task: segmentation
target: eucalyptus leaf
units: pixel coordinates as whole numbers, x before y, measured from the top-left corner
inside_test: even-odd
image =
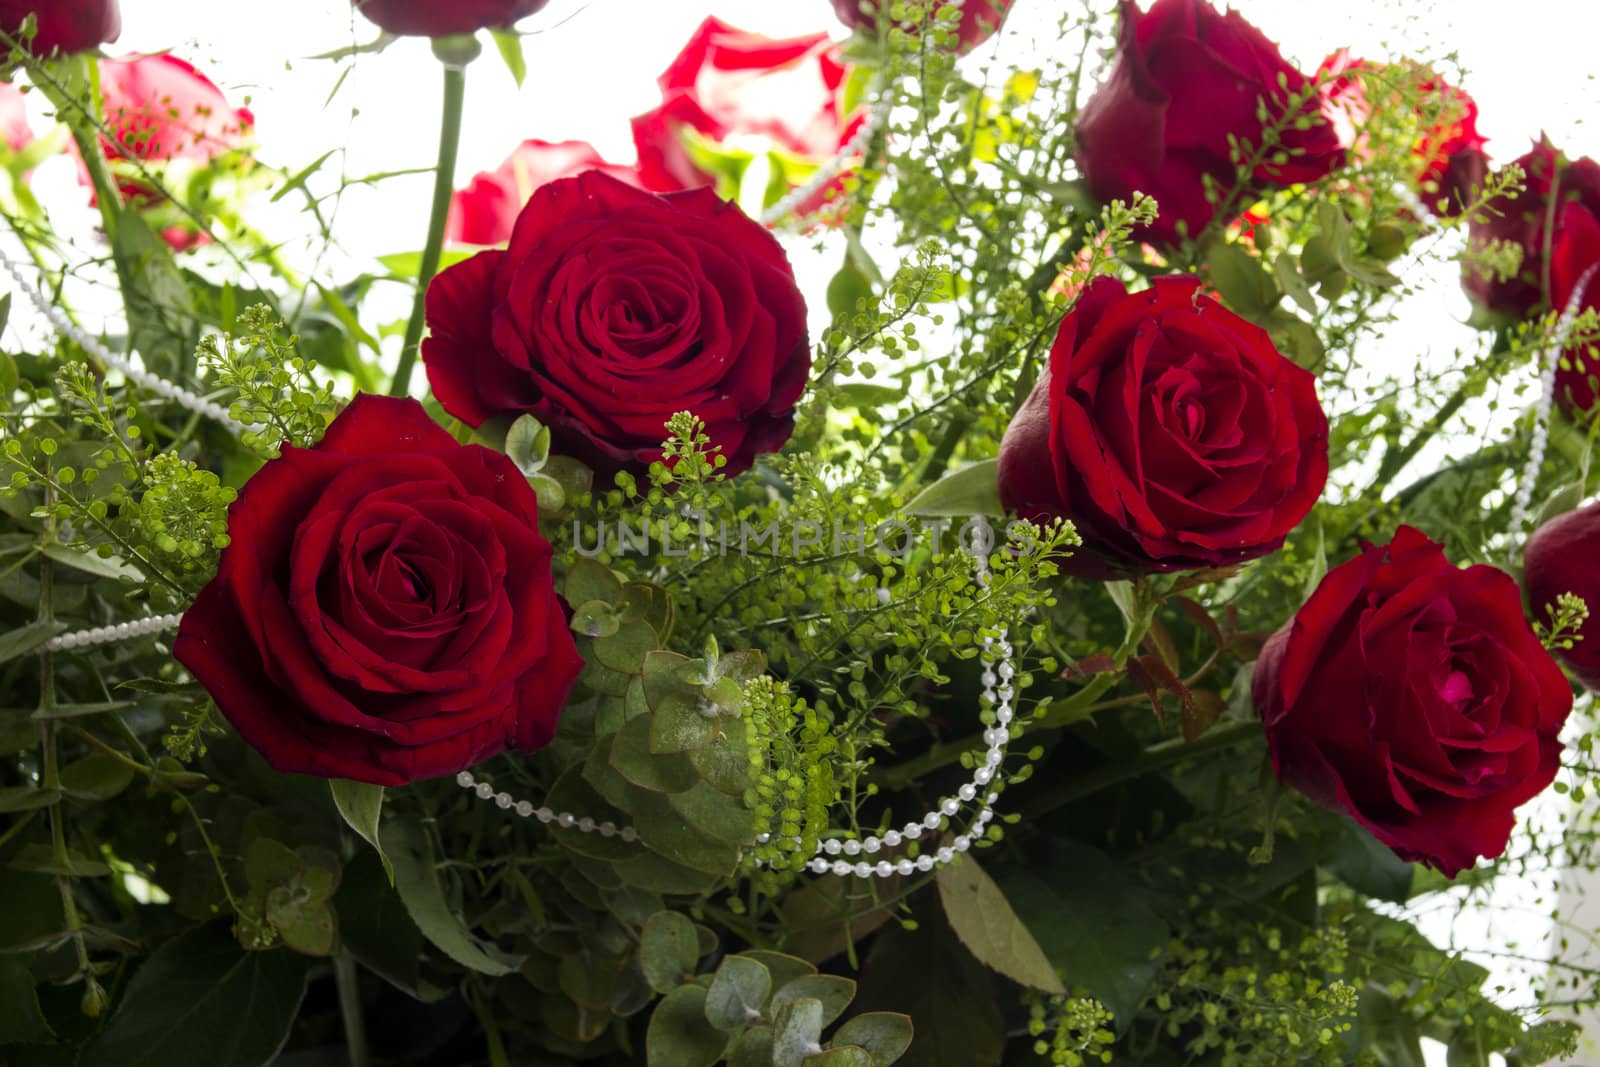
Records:
[[[869,1053],[872,1067],[889,1067],[907,1052],[914,1040],[915,1033],[913,1021],[908,1015],[891,1012],[869,1012],[856,1015],[839,1027],[832,1037],[833,1044],[858,1046]]]
[[[650,987],[659,993],[666,994],[676,989],[694,974],[696,964],[700,956],[698,936],[692,922],[679,912],[664,909],[649,917],[641,930],[638,957],[643,974]]]
[[[682,986],[672,990],[657,1006],[652,1015],[646,1035],[646,1051],[649,1064],[676,1067],[711,1067],[720,1061],[728,1045],[728,1037],[710,1025],[705,1016],[706,990],[697,986]]]
[[[819,1051],[824,1009],[820,1001],[813,999],[800,999],[783,1005],[776,1010],[772,1058],[773,1067],[801,1067],[807,1057]]]
[[[772,990],[773,982],[771,973],[760,963],[747,957],[735,955],[726,957],[718,969],[707,991],[705,1006],[706,1019],[719,1030],[731,1031],[741,1029],[761,1020]]]
[[[776,990],[772,996],[771,1010],[774,1015],[785,1005],[803,1000],[815,1000],[820,1007],[820,1026],[826,1026],[842,1015],[855,997],[857,985],[853,980],[840,976],[824,974],[813,974],[792,979]]]

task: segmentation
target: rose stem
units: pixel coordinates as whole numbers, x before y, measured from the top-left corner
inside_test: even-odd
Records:
[[[334,974],[343,1024],[346,1036],[347,1056],[351,1067],[368,1067],[369,1056],[359,991],[358,974],[354,959],[347,950],[341,950],[334,958]]]
[[[445,61],[444,66],[444,92],[438,156],[427,236],[418,272],[415,296],[390,394],[401,397],[407,394],[424,326],[427,288],[438,269],[447,215],[454,189],[454,176],[459,145],[465,86],[465,68],[463,64]]]

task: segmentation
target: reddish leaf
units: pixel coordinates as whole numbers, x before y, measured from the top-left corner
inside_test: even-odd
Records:
[[[1193,742],[1205,733],[1219,720],[1226,710],[1226,703],[1216,692],[1209,690],[1197,690],[1192,692],[1190,700],[1185,703],[1181,719],[1181,730],[1185,741]]]

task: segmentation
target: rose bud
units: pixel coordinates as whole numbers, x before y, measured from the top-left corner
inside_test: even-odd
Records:
[[[996,32],[1008,14],[1015,0],[966,0],[961,6],[961,13],[957,31],[960,52],[964,53],[972,50]],[[832,0],[835,12],[841,22],[852,29],[872,30],[876,26],[879,15],[878,0]],[[930,4],[928,15],[930,20],[938,16],[948,5],[942,1]],[[904,27],[909,32],[917,32],[921,27],[911,25]],[[886,0],[884,6],[888,7],[892,0]]]
[[[479,30],[510,27],[522,18],[535,14],[547,5],[548,0],[352,0],[352,5],[367,18],[388,33],[404,36],[441,37],[460,34],[472,34]]]
[[[1524,549],[1524,582],[1533,618],[1548,625],[1550,610],[1564,592],[1582,597],[1590,611],[1572,648],[1556,650],[1556,654],[1587,689],[1600,693],[1600,502],[1564,514],[1542,525],[1528,540]]]
[[[1515,824],[1515,809],[1551,785],[1560,766],[1560,733],[1573,703],[1572,689],[1523,616],[1521,595],[1512,577],[1491,566],[1454,567],[1439,546],[1414,528],[1401,527],[1389,545],[1365,547],[1357,557],[1331,570],[1292,619],[1268,641],[1256,663],[1250,689],[1265,730],[1274,768],[1280,780],[1328,809],[1346,812],[1404,860],[1426,863],[1451,877],[1483,857],[1501,856]]]
[[[581,664],[551,574],[552,548],[540,534],[535,493],[509,458],[478,445],[460,445],[412,400],[359,395],[312,448],[286,447],[247,481],[229,512],[230,545],[223,551],[217,574],[183,616],[173,654],[206,687],[229,722],[277,770],[394,786],[458,772],[509,748],[529,751],[547,744]]]
[[[495,171],[477,173],[467,186],[453,194],[444,239],[455,244],[490,246],[508,241],[517,217],[534,192],[558,178],[571,177],[589,170],[600,170],[633,185],[640,185],[635,169],[607,163],[593,147],[582,141],[548,142],[532,139],[523,142]]]
[[[1156,278],[1148,290],[1131,293],[1114,277],[1102,276],[1092,283],[1064,319],[1038,381],[1006,431],[1000,447],[998,475],[1001,501],[1009,511],[1038,522],[1062,516],[1075,524],[1084,544],[1060,565],[1066,573],[1097,579],[1226,566],[1275,551],[1317,502],[1328,473],[1328,422],[1318,402],[1313,375],[1280,355],[1265,332],[1199,292],[1199,281],[1187,276]]]
[[[17,38],[26,18],[31,12],[36,18],[36,32],[29,47],[34,54],[44,56],[59,52],[65,54],[91,50],[104,43],[114,42],[120,34],[120,15],[117,0],[0,0],[0,29]]]
[[[1600,165],[1590,158],[1568,160],[1545,138],[1516,162],[1525,174],[1522,191],[1493,199],[1469,221],[1469,247],[1480,248],[1491,243],[1508,242],[1522,249],[1520,268],[1513,277],[1503,280],[1470,262],[1463,267],[1463,286],[1477,303],[1492,312],[1518,319],[1536,309],[1552,306],[1541,277],[1546,257],[1546,231],[1553,217],[1557,224],[1553,237],[1559,243],[1564,214],[1560,209],[1568,203],[1579,203],[1589,212],[1600,217]]]
[[[596,170],[542,186],[521,212],[505,251],[487,250],[442,272],[429,286],[426,311],[430,334],[421,347],[430,383],[444,410],[474,427],[497,415],[533,414],[552,431],[553,447],[602,472],[642,471],[659,459],[669,417],[686,409],[702,419],[711,443],[726,458],[729,477],[749,468],[756,454],[778,450],[793,431],[793,411],[805,385],[811,365],[805,305],[782,247],[767,230],[706,188],[661,195],[637,189]]]
[[[1233,160],[1230,138],[1261,147],[1267,130],[1257,112],[1265,99],[1270,123],[1283,125],[1278,145],[1244,180],[1252,187],[1316,181],[1343,165],[1344,154],[1332,125],[1321,115],[1319,98],[1304,75],[1282,57],[1276,46],[1235,11],[1220,15],[1206,0],[1157,0],[1147,13],[1131,0],[1122,0],[1120,41],[1112,71],[1082,110],[1077,127],[1078,159],[1092,194],[1101,201],[1128,200],[1136,190],[1155,197],[1161,213],[1154,224],[1140,229],[1139,238],[1170,244],[1201,233],[1223,205],[1207,195],[1208,176],[1226,201],[1236,191],[1240,163]],[[1298,101],[1300,114],[1289,118],[1285,112]],[[1247,205],[1234,196],[1233,215]]]

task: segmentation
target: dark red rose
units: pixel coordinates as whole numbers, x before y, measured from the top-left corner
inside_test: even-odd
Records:
[[[313,449],[287,447],[248,481],[228,514],[230,538],[217,574],[183,617],[173,653],[208,690],[238,733],[280,771],[338,777],[390,786],[457,772],[510,748],[533,750],[547,743],[581,664],[551,577],[551,546],[540,536],[535,494],[509,459],[484,447],[460,445],[410,399],[358,396]]]
[[[120,34],[120,15],[117,0],[0,0],[0,28],[14,37],[18,34],[27,15],[33,13],[36,19],[36,34],[32,41],[31,52],[42,56],[54,53],[73,53],[91,50],[104,43],[114,42]]]
[[[1600,693],[1600,502],[1564,514],[1542,525],[1528,540],[1524,549],[1524,585],[1534,619],[1549,623],[1549,612],[1563,593],[1572,593],[1582,598],[1591,611],[1573,647],[1556,653],[1586,688]]]
[[[660,106],[631,120],[643,186],[662,193],[718,183],[719,174],[697,160],[696,143],[719,145],[750,137],[762,137],[781,155],[815,167],[831,159],[855,132],[863,116],[843,113],[843,91],[848,74],[837,45],[822,33],[778,40],[738,29],[714,18],[707,18],[658,81],[663,98]],[[721,190],[726,195],[736,190],[736,181]]]
[[[1084,545],[1061,565],[1068,574],[1100,578],[1223,566],[1274,552],[1315,505],[1328,474],[1328,423],[1316,396],[1314,376],[1279,354],[1265,332],[1199,292],[1199,282],[1188,276],[1156,278],[1148,290],[1131,293],[1116,279],[1105,275],[1092,283],[1064,319],[1036,386],[1013,419],[1001,443],[998,474],[1001,499],[1007,510],[1037,521],[1060,516],[1074,521]]]
[[[430,286],[426,302],[430,335],[421,349],[434,393],[447,411],[475,427],[492,416],[531,412],[552,429],[554,447],[603,471],[642,470],[658,459],[667,421],[674,412],[689,410],[703,420],[713,445],[721,446],[729,476],[749,468],[756,453],[776,451],[793,432],[793,409],[806,384],[810,363],[805,307],[786,256],[772,234],[706,188],[660,196],[634,188],[599,171],[545,184],[524,207],[505,251],[488,250],[441,273]]]
[[[985,41],[997,31],[1009,12],[1015,0],[964,0],[957,30],[961,52],[965,53]],[[877,0],[832,0],[834,9],[841,22],[853,29],[873,29],[877,23],[879,11]],[[929,16],[936,16],[947,5],[937,2],[929,8]],[[918,27],[909,25],[908,30],[915,31]]]
[[[1546,138],[1516,162],[1526,174],[1522,192],[1496,198],[1475,215],[1469,226],[1469,244],[1477,248],[1492,242],[1509,242],[1523,249],[1521,267],[1515,277],[1501,281],[1470,264],[1464,266],[1463,285],[1473,299],[1488,310],[1518,318],[1537,308],[1550,306],[1546,257],[1552,247],[1546,236],[1559,240],[1564,204],[1575,202],[1600,217],[1600,165],[1588,157],[1569,162]]]
[[[1580,312],[1586,309],[1600,309],[1600,218],[1583,203],[1574,201],[1563,206],[1555,228],[1556,236],[1551,258],[1551,288],[1554,307],[1563,311],[1570,307]],[[1572,416],[1581,416],[1593,412],[1600,397],[1600,345],[1590,343],[1566,347],[1557,366],[1555,381],[1557,402]],[[1594,608],[1600,616],[1600,601]]]
[[[1504,851],[1513,828],[1515,809],[1548,787],[1560,767],[1559,735],[1573,704],[1573,691],[1524,618],[1520,592],[1510,575],[1487,565],[1458,568],[1445,559],[1442,547],[1411,527],[1401,527],[1387,546],[1367,546],[1358,557],[1331,570],[1295,616],[1267,642],[1255,666],[1251,694],[1262,719],[1276,772],[1282,781],[1327,808],[1346,811],[1403,859],[1427,863],[1449,876]]]
[[[532,139],[523,142],[495,171],[477,173],[468,185],[454,194],[446,226],[445,239],[455,244],[496,245],[507,242],[520,212],[534,192],[555,179],[574,176],[588,170],[601,170],[632,185],[640,185],[635,169],[607,163],[591,145],[581,141],[548,142]]]
[[[383,30],[396,35],[435,37],[474,33],[480,29],[509,27],[521,19],[538,12],[547,5],[548,0],[352,0],[353,6]]]
[[[1285,125],[1277,151],[1245,179],[1252,187],[1317,181],[1342,165],[1345,155],[1306,77],[1282,57],[1275,45],[1236,12],[1219,13],[1204,0],[1157,0],[1147,13],[1131,0],[1122,0],[1120,45],[1110,75],[1084,107],[1078,123],[1078,159],[1092,194],[1102,201],[1129,199],[1136,190],[1157,198],[1159,219],[1138,236],[1170,244],[1200,234],[1221,206],[1206,196],[1206,178],[1215,183],[1225,201],[1236,184],[1238,167],[1230,153],[1230,136],[1259,148],[1266,132],[1257,110],[1264,99],[1271,123]],[[1298,117],[1287,119],[1286,112],[1294,101],[1303,101]],[[1235,213],[1247,205],[1234,202]]]

